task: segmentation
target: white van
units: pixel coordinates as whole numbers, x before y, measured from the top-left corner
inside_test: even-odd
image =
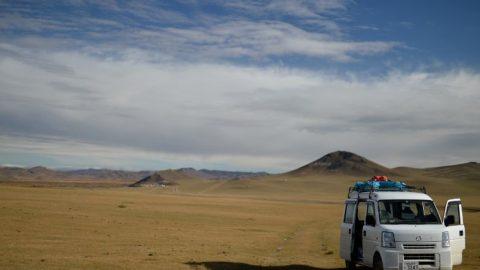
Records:
[[[423,193],[410,187],[405,186],[405,188],[389,189],[375,188],[371,187],[370,191],[350,188],[348,198],[345,202],[345,210],[341,227],[340,246],[340,257],[345,260],[347,269],[355,269],[357,264],[380,269],[416,270],[421,269],[452,269],[453,265],[458,265],[462,263],[462,253],[465,248],[465,229],[463,221],[462,205],[460,199],[452,199],[447,202],[442,220],[439,215],[435,204],[424,188]]]

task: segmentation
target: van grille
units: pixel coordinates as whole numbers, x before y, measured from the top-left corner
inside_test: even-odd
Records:
[[[435,254],[404,254],[404,260],[429,260],[434,261],[435,259]]]
[[[403,248],[406,249],[433,249],[435,248],[435,244],[403,244]]]

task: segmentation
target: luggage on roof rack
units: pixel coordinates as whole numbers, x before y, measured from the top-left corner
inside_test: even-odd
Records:
[[[387,180],[379,181],[374,181],[370,180],[368,181],[359,181],[354,184],[353,190],[361,192],[365,192],[373,190],[390,190],[401,191],[407,187],[407,186],[404,182]]]
[[[364,181],[357,181],[353,186],[349,188],[349,194],[354,191],[358,193],[364,192],[381,191],[420,191],[426,193],[425,187],[419,188],[420,187],[411,186],[407,185],[404,181],[396,181],[390,180],[385,176],[373,176],[370,180]]]
[[[374,181],[388,181],[388,177],[386,176],[380,176],[376,175],[378,176],[373,176],[371,180]]]

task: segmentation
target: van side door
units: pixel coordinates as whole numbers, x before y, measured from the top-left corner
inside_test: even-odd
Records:
[[[378,240],[378,234],[376,230],[377,221],[374,201],[370,200],[367,203],[367,207],[365,220],[365,224],[362,231],[363,237],[362,245],[363,251],[363,261],[366,265],[371,266],[373,265],[373,257]]]
[[[461,201],[460,199],[452,199],[448,200],[445,208],[444,219],[444,225],[447,226],[447,230],[449,233],[449,238],[452,255],[452,265],[458,265],[462,263],[462,253],[465,248],[465,227],[463,221],[463,213]]]
[[[354,226],[356,211],[356,200],[345,200],[345,207],[343,219],[341,226],[340,245],[340,257],[347,261],[351,261],[351,257],[353,246]]]

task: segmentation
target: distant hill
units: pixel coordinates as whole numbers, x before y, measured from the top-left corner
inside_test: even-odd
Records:
[[[432,177],[438,177],[456,179],[471,180],[480,181],[480,163],[474,162],[470,162],[466,163],[454,165],[436,167],[423,169],[425,175]]]
[[[61,172],[49,169],[45,167],[39,166],[30,168],[8,167],[0,167],[0,180],[37,180],[56,179],[66,176]]]
[[[392,169],[394,172],[400,175],[410,176],[413,175],[419,174],[423,174],[424,170],[425,169],[420,168],[416,168],[403,166],[401,167],[396,167]]]
[[[154,171],[129,171],[121,170],[99,169],[81,169],[68,171],[64,173],[72,177],[76,177],[94,179],[133,179],[131,180],[141,179],[152,174]]]
[[[265,172],[250,172],[234,171],[212,170],[204,169],[196,170],[192,168],[183,168],[179,170],[200,178],[209,179],[223,179],[230,180],[239,179],[252,178],[265,176],[269,174]]]
[[[163,170],[155,172],[155,174],[160,176],[164,179],[169,181],[190,180],[200,179],[219,180],[231,180],[251,178],[269,175],[264,172],[246,172],[230,171],[212,170],[200,169],[202,170],[197,170],[193,168],[181,168],[179,169],[171,169]]]
[[[411,176],[422,176],[434,178],[445,178],[457,180],[465,180],[480,181],[480,163],[474,162],[465,163],[438,167],[422,168],[403,167],[399,167],[392,169],[397,173],[402,175]]]
[[[10,167],[0,167],[0,181],[13,181],[17,180],[34,181],[42,181],[46,180],[50,181],[69,180],[112,180],[135,181],[142,179],[155,173],[170,181],[198,179],[220,179],[229,180],[249,178],[268,175],[266,172],[244,172],[232,171],[210,170],[203,169],[199,170],[192,168],[171,169],[163,170],[157,172],[153,171],[131,171],[121,170],[99,169],[60,170],[55,170],[40,166],[30,168]]]
[[[131,187],[158,187],[165,186],[173,185],[177,184],[173,181],[165,179],[161,174],[161,172],[157,172],[153,174],[144,178],[133,184],[129,185]]]
[[[203,179],[207,179],[200,176],[202,175],[197,174],[195,169],[168,169],[167,170],[163,170],[155,172],[156,175],[159,175],[166,179],[170,181],[186,180]]]
[[[137,180],[147,176],[153,173],[152,171],[138,171],[140,172],[118,170],[100,169],[87,169],[66,171],[64,170],[55,170],[40,166],[30,168],[10,167],[0,167],[0,180],[6,181],[19,180],[29,180],[48,181],[71,180]]]
[[[304,175],[337,174],[341,174],[355,176],[362,176],[385,175],[391,176],[392,175],[397,175],[397,173],[390,169],[367,159],[366,158],[350,152],[344,151],[337,151],[328,154],[312,162],[292,171],[291,171],[286,174],[291,174],[299,176]]]
[[[391,169],[374,162],[354,153],[343,151],[337,151],[328,154],[312,162],[292,171],[285,173],[290,175],[301,176],[324,175],[333,174],[355,176],[363,176],[370,177],[376,175],[415,177],[419,176],[423,177],[457,179],[460,180],[480,180],[480,163],[475,162],[471,162],[453,165],[427,168],[402,167],[398,167]]]

